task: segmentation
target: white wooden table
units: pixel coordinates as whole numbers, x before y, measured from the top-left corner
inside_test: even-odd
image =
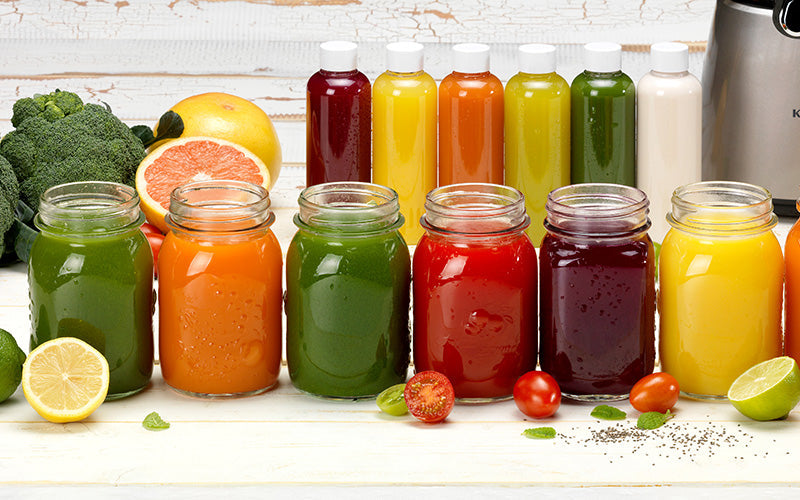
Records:
[[[708,487],[722,487],[729,498],[750,498],[756,485],[759,494],[797,494],[800,483],[800,410],[794,411],[786,421],[759,423],[748,420],[727,403],[705,403],[681,399],[675,409],[676,417],[659,430],[641,431],[635,428],[637,413],[626,401],[617,405],[631,416],[623,422],[596,421],[589,414],[593,405],[564,402],[554,418],[535,422],[524,417],[511,401],[480,405],[457,405],[445,424],[425,425],[411,418],[382,415],[373,401],[333,402],[305,396],[292,387],[284,366],[278,387],[263,395],[239,400],[209,401],[187,398],[167,388],[157,367],[151,385],[137,396],[103,404],[87,421],[55,425],[42,420],[26,402],[20,390],[0,407],[0,495],[46,496],[52,493],[106,498],[111,494],[134,498],[155,493],[174,497],[219,498],[232,488],[235,495],[245,497],[322,495],[335,498],[402,497],[420,493],[449,499],[475,494],[483,498],[530,495],[530,487],[544,498],[568,495],[588,498],[611,497],[621,493],[679,496],[709,492]],[[0,326],[12,332],[26,351],[29,331],[26,267],[21,264],[0,270]],[[275,229],[284,251],[294,230],[291,220],[295,207],[278,208]],[[523,429],[545,425],[554,427],[559,434],[555,440],[539,441],[521,437]],[[171,423],[170,429],[159,432],[145,431],[140,422],[152,410]],[[302,170],[289,168],[275,190],[289,199]],[[783,221],[777,235],[783,242],[790,222]]]

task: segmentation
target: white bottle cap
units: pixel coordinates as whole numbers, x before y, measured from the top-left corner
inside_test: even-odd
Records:
[[[689,67],[689,50],[686,44],[674,42],[665,42],[661,43],[652,44],[650,53],[651,59],[651,66],[654,71],[669,73],[679,73],[687,71]]]
[[[424,48],[422,44],[414,42],[397,42],[386,45],[387,55],[387,70],[398,73],[409,73],[418,72],[423,70],[423,52]]]
[[[475,43],[464,43],[453,46],[454,60],[454,71],[461,73],[481,73],[489,71],[490,67],[490,49],[488,45]]]
[[[320,44],[320,68],[327,71],[339,72],[354,71],[357,67],[357,44],[346,41],[329,41]]]
[[[521,72],[532,74],[546,74],[555,72],[556,68],[556,49],[553,45],[543,44],[528,44],[519,46],[519,67]]]
[[[584,47],[584,64],[587,71],[599,73],[609,73],[616,72],[621,70],[621,47],[618,43],[604,42],[587,43]]]

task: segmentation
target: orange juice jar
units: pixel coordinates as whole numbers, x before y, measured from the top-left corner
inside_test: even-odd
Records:
[[[158,260],[159,306],[159,351],[162,374],[166,383],[179,392],[198,397],[231,397],[251,395],[266,391],[276,383],[280,368],[281,355],[282,259],[279,244],[270,227],[274,220],[267,191],[263,188],[243,181],[193,181],[172,192],[167,223],[171,229],[164,241]]]

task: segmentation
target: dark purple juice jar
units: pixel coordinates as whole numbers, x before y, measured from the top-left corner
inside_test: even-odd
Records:
[[[321,44],[321,69],[310,78],[307,84],[307,113],[306,174],[307,186],[329,182],[348,181],[371,182],[371,86],[367,77],[356,69],[357,47],[355,43],[334,41]]]
[[[653,244],[647,233],[650,223],[647,216],[649,203],[645,193],[635,188],[613,184],[576,184],[556,189],[547,196],[545,227],[547,231],[540,250],[540,366],[557,380],[564,397],[585,401],[613,401],[627,398],[631,388],[640,378],[653,372],[655,359],[655,257]]]

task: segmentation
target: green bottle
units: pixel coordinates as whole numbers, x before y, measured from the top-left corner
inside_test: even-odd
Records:
[[[621,71],[621,45],[614,43],[601,42],[585,44],[584,48],[585,70],[574,79],[571,88],[571,183],[597,182],[622,184],[635,187],[635,88],[632,79]]]

